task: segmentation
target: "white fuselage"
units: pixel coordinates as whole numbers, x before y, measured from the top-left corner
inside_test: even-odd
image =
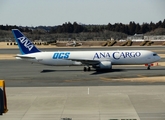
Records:
[[[47,65],[62,66],[83,65],[81,61],[89,60],[92,61],[100,61],[98,62],[106,61],[110,61],[112,65],[124,65],[149,64],[159,60],[161,58],[155,53],[150,51],[142,50],[117,50],[115,51],[65,51],[47,52],[40,52],[22,55],[20,56],[31,57],[35,57],[35,59],[24,59],[33,62],[35,62]],[[19,57],[18,59],[20,59]],[[22,57],[21,59],[23,59]]]

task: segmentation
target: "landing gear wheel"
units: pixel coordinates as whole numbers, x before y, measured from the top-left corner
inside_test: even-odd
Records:
[[[88,71],[87,70],[86,66],[85,68],[84,66],[84,72]]]
[[[88,71],[92,70],[90,69],[92,68],[88,67]]]
[[[91,71],[91,68],[89,67],[84,67],[83,71],[84,69],[84,72],[89,71]]]

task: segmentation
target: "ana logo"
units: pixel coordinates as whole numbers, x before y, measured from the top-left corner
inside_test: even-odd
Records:
[[[110,58],[110,53],[108,52],[101,52],[99,53],[95,53],[94,57],[92,58],[95,59],[108,58]]]
[[[26,37],[21,37],[17,39],[24,45],[24,47],[28,48],[29,51],[31,51],[34,46],[33,45]]]
[[[53,59],[68,59],[70,54],[70,52],[56,52],[55,54],[54,52]]]
[[[141,56],[141,53],[139,52],[114,52],[110,54],[110,52],[97,52],[99,53],[95,53],[93,59],[102,59],[107,58],[105,59],[110,58],[112,58],[118,60],[122,58],[136,58]]]

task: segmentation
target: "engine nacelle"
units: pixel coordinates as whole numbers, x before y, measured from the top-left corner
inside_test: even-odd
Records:
[[[110,61],[101,61],[98,65],[94,66],[93,67],[97,69],[112,69],[112,65]]]

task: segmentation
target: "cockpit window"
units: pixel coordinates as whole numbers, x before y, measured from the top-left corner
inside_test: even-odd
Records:
[[[157,56],[156,52],[155,54],[154,52],[153,56]]]

